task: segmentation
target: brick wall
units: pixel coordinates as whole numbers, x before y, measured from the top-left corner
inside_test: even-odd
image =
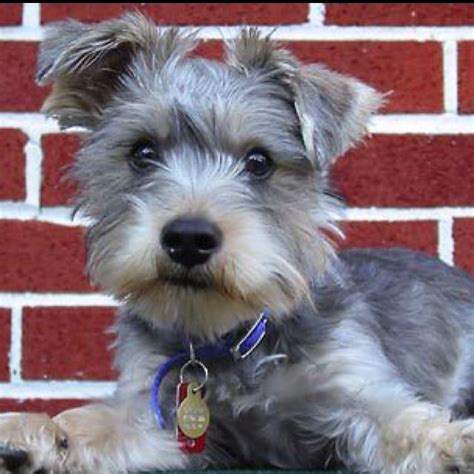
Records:
[[[36,54],[44,23],[68,17],[91,21],[114,16],[137,5],[161,24],[202,25],[200,52],[213,57],[221,55],[220,31],[231,35],[241,23],[262,25],[267,30],[282,24],[274,35],[305,61],[321,61],[338,70],[356,75],[382,91],[392,91],[389,102],[371,124],[372,140],[338,160],[334,177],[350,205],[345,226],[348,238],[346,245],[403,245],[428,252],[474,273],[474,9],[471,4],[451,3],[255,4],[33,4],[0,4],[0,240],[0,410],[44,410],[54,413],[93,397],[109,394],[114,387],[109,334],[103,333],[112,320],[114,302],[94,291],[83,274],[84,256],[81,222],[70,222],[68,203],[75,187],[60,178],[78,143],[74,133],[60,134],[54,122],[44,120],[38,111],[45,94],[33,81]]]

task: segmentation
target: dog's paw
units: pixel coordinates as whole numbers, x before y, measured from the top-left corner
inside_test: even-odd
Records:
[[[428,440],[427,449],[432,451],[431,456],[439,467],[441,473],[474,473],[474,420],[466,420],[464,421],[456,421],[438,426],[433,427],[428,434]]]
[[[67,453],[67,438],[63,430],[56,425],[47,415],[28,413],[7,413],[0,415],[0,473],[9,473],[28,474],[43,470],[48,471],[61,472]]]
[[[68,434],[69,442],[68,456],[66,463],[66,469],[68,473],[81,474],[87,474],[91,473],[98,474],[119,474],[127,472],[124,466],[123,455],[115,447],[121,444],[117,437],[115,432],[110,430],[110,426],[114,425],[115,412],[109,408],[98,405],[91,405],[64,411],[52,419],[62,430]]]
[[[394,472],[402,474],[474,474],[474,420],[457,421],[451,422],[443,420],[434,421],[427,423],[412,446],[408,454],[401,465]]]

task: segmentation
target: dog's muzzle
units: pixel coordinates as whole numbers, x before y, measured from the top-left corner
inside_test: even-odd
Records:
[[[170,258],[175,262],[188,268],[206,263],[219,248],[222,242],[222,233],[218,226],[204,218],[198,217],[181,217],[167,223],[162,231],[161,240],[161,245]]]

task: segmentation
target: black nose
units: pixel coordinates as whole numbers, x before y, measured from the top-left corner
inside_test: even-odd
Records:
[[[25,451],[11,447],[3,446],[3,444],[0,448],[0,468],[2,467],[7,468],[8,472],[15,471],[20,468],[25,466],[29,461],[29,457],[26,451]]]
[[[161,240],[162,247],[173,261],[189,268],[198,265],[203,264],[209,260],[213,253],[217,251],[222,241],[222,233],[216,225],[203,218],[193,217],[181,217],[166,224],[162,231]]]

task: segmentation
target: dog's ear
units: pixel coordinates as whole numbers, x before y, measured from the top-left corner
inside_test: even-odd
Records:
[[[306,66],[300,66],[295,76],[290,79],[289,84],[293,94],[296,112],[299,118],[303,140],[309,157],[315,159],[323,169],[336,158],[358,143],[367,132],[367,127],[370,116],[383,104],[383,96],[372,88],[354,78],[331,71],[321,65],[314,64]]]
[[[280,47],[267,36],[263,38],[256,29],[245,29],[237,38],[227,42],[226,53],[227,63],[245,74],[249,74],[253,71],[261,71],[272,80],[278,80],[289,89],[300,124],[301,134],[309,158],[320,168],[325,168],[336,158],[360,141],[366,132],[369,118],[383,103],[383,95],[379,93],[369,86],[351,77],[336,73],[319,64],[303,65],[288,51]]]
[[[48,30],[40,48],[37,71],[37,83],[42,84],[53,84],[52,92],[44,103],[42,111],[58,119],[62,127],[76,126],[93,127],[102,114],[104,109],[118,86],[121,78],[127,72],[133,58],[141,53],[144,62],[149,62],[151,67],[157,67],[186,53],[192,46],[192,38],[179,35],[177,30],[172,28],[159,32],[152,22],[139,13],[129,13],[119,18],[105,21],[95,25],[87,25],[73,20],[55,23]]]

